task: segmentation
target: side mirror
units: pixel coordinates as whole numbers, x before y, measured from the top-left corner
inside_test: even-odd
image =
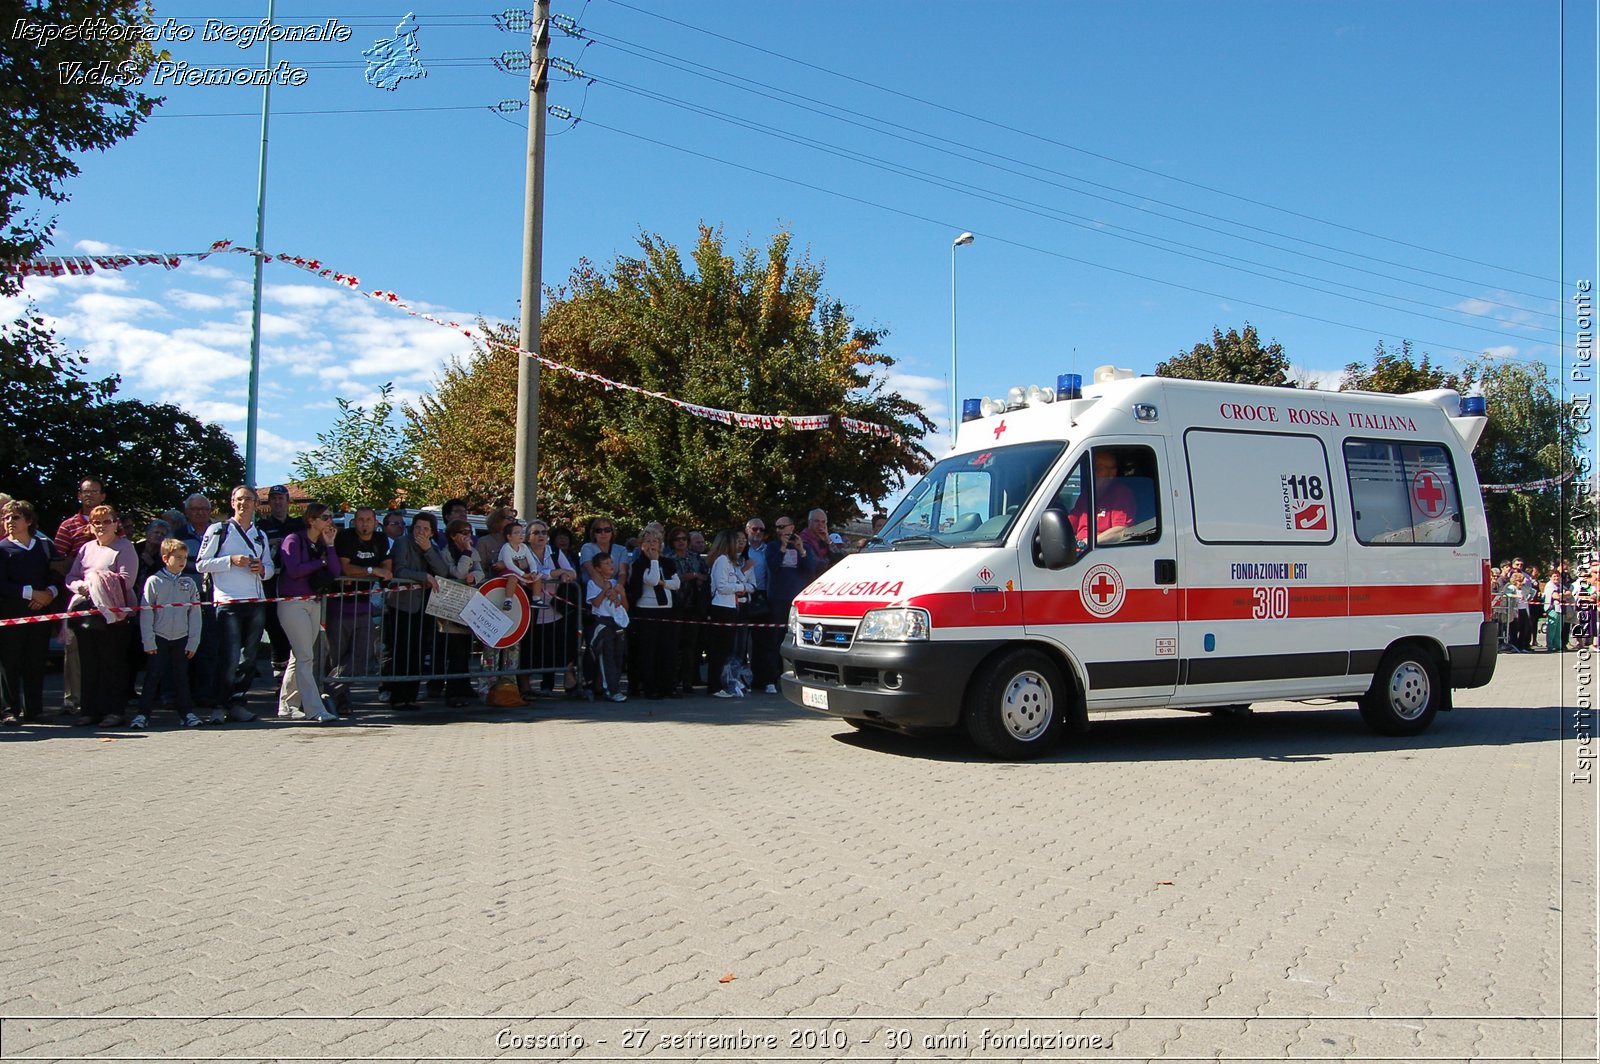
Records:
[[[1037,536],[1039,559],[1045,568],[1055,570],[1066,568],[1074,564],[1077,559],[1076,539],[1065,511],[1053,508],[1045,511],[1041,518]]]

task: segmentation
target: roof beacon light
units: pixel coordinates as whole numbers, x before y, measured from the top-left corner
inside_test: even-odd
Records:
[[[1469,395],[1462,398],[1460,406],[1461,415],[1465,417],[1472,416],[1487,417],[1487,407],[1486,398],[1481,395]]]
[[[1057,398],[1064,401],[1075,400],[1082,398],[1082,375],[1075,373],[1058,374],[1055,392]]]
[[[983,416],[981,412],[982,401],[977,398],[966,398],[962,400],[961,419],[962,423],[977,419]]]

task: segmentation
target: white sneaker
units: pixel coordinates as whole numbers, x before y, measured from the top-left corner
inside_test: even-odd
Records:
[[[208,716],[206,723],[213,725],[220,725],[225,723],[226,719],[226,714],[224,710],[220,709],[215,709]]]
[[[778,693],[776,686],[772,684],[767,684],[764,689],[764,693],[770,695],[774,695]]]
[[[285,719],[295,721],[299,721],[307,719],[306,715],[301,709],[293,708],[286,712],[281,707],[277,714],[279,719]]]
[[[202,721],[195,713],[191,712],[185,715],[181,722],[181,726],[187,728],[193,728],[201,726]]]
[[[738,697],[737,695],[725,689],[717,691],[713,695],[714,698],[726,699]]]
[[[129,721],[128,728],[135,730],[144,730],[147,725],[147,717],[143,714],[137,714]]]
[[[614,693],[609,696],[609,701],[616,703],[625,702],[627,699],[627,695],[622,693]]]

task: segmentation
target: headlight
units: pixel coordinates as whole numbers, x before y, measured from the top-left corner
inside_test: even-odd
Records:
[[[787,623],[788,633],[791,640],[796,643],[800,643],[800,625],[797,607],[792,604],[788,612]]]
[[[930,616],[926,610],[914,608],[889,608],[869,611],[864,615],[855,636],[855,641],[907,642],[928,640],[931,628]]]

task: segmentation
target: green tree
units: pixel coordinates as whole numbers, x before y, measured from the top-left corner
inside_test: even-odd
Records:
[[[468,359],[452,358],[434,387],[434,393],[420,396],[415,406],[406,405],[407,435],[416,460],[419,493],[430,499],[463,498],[472,512],[482,512],[513,497],[518,358],[516,329],[492,327],[480,320],[479,329],[497,338],[497,345],[476,345]],[[547,391],[552,374],[541,376]]]
[[[191,492],[225,490],[243,476],[243,462],[231,437],[217,424],[206,425],[176,406],[116,398],[118,378],[89,379],[83,357],[64,350],[32,311],[3,327],[10,340],[0,345],[0,409],[7,410],[8,432],[0,436],[0,488],[34,503],[46,529],[77,509],[76,488],[84,475],[101,478],[111,501],[120,508],[147,513],[176,506]]]
[[[294,468],[301,485],[316,499],[337,509],[364,506],[387,507],[405,500],[411,492],[415,465],[413,455],[403,429],[394,424],[395,405],[392,399],[393,382],[382,384],[379,398],[370,411],[344,398],[336,398],[340,413],[327,432],[317,434],[317,446],[294,457]]]
[[[1517,484],[1557,477],[1577,467],[1579,438],[1572,430],[1558,393],[1559,389],[1544,365],[1480,358],[1470,362],[1461,374],[1464,387],[1479,386],[1488,404],[1489,421],[1473,455],[1481,484]],[[1558,557],[1569,530],[1563,518],[1564,501],[1575,496],[1572,482],[1555,489],[1486,494],[1484,499],[1495,558],[1518,556],[1548,561]]]
[[[790,234],[779,231],[766,247],[727,252],[721,231],[704,225],[688,258],[659,235],[641,235],[639,257],[621,256],[607,273],[580,261],[565,288],[551,293],[542,328],[543,353],[555,361],[700,405],[759,413],[838,414],[893,427],[900,439],[844,432],[837,424],[821,432],[739,429],[688,414],[669,404],[554,372],[541,374],[539,502],[555,520],[599,512],[688,521],[707,527],[739,523],[750,514],[824,507],[836,521],[861,513],[859,501],[880,499],[926,468],[929,454],[916,440],[932,427],[919,406],[886,386],[881,372],[894,360],[879,350],[885,331],[859,327],[844,304],[822,292],[823,269],[805,257],[792,258]],[[438,493],[494,498],[509,492],[513,459],[512,419],[483,411],[508,411],[515,394],[516,359],[490,348],[447,370],[434,397],[410,412],[413,438]],[[513,329],[490,330],[498,340],[516,345]]]
[[[40,253],[50,242],[56,220],[38,209],[36,204],[65,202],[64,184],[80,172],[74,155],[104,149],[132,134],[162,100],[139,92],[134,82],[167,53],[156,54],[140,34],[132,40],[106,40],[122,34],[65,34],[60,31],[91,25],[150,26],[154,16],[148,0],[0,0],[0,23],[10,40],[0,51],[0,107],[11,118],[0,126],[0,262],[22,261]],[[0,276],[0,294],[16,294],[16,278]]]
[[[1403,340],[1399,352],[1387,351],[1381,339],[1376,346],[1371,366],[1357,360],[1347,364],[1340,385],[1340,391],[1360,390],[1399,394],[1442,388],[1462,390],[1461,374],[1430,362],[1429,354],[1423,353],[1419,362],[1413,358],[1411,340]]]
[[[1243,333],[1231,328],[1226,334],[1214,326],[1212,342],[1197,344],[1192,348],[1156,365],[1157,376],[1189,379],[1292,387],[1289,375],[1289,362],[1280,344],[1275,341],[1262,348],[1256,329],[1246,322]]]

